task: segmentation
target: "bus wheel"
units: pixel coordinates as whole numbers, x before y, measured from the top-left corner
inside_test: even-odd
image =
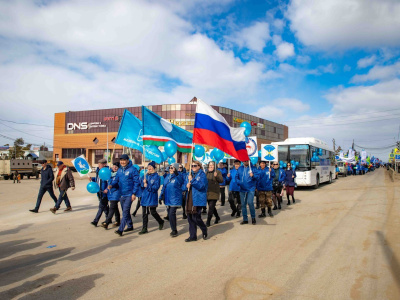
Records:
[[[314,185],[314,189],[317,189],[319,187],[320,181],[319,174],[317,174],[316,177],[316,184]]]
[[[36,174],[36,179],[39,179],[39,173]]]
[[[24,174],[20,174],[20,179],[22,180],[24,178]]]
[[[9,176],[4,176],[5,181],[6,180],[9,180]]]
[[[329,180],[330,185],[333,181],[332,178],[332,173],[330,173]]]
[[[27,179],[30,179],[30,175],[27,175]]]

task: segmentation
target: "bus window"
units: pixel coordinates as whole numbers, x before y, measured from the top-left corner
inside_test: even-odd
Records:
[[[288,150],[288,146],[286,145],[279,145],[278,148],[278,157],[279,161],[283,161],[285,163],[289,161]]]
[[[310,146],[310,154],[312,158],[314,152],[316,152],[318,148],[314,147],[315,146]],[[315,167],[320,165],[320,161],[315,161],[311,163],[312,167]]]
[[[290,151],[290,161],[293,160],[297,162],[299,162],[299,167],[298,165],[297,169],[302,170],[310,170],[311,166],[310,157],[311,159],[311,157],[309,149],[309,145],[290,145],[289,149]]]

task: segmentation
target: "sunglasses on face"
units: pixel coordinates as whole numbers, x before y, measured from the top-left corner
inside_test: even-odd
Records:
[[[192,165],[192,168],[198,167],[198,165]]]
[[[272,165],[279,165],[275,163],[275,164]]]

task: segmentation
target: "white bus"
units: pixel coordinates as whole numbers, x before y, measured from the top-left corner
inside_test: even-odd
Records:
[[[282,161],[285,163],[289,162],[293,160],[300,163],[296,170],[296,175],[297,177],[295,181],[298,186],[313,186],[317,189],[320,183],[327,182],[332,183],[333,178],[335,178],[335,155],[333,149],[324,142],[315,138],[308,137],[310,138],[289,138],[282,142],[274,142],[271,144],[278,147],[278,161]],[[320,151],[317,149],[322,149],[322,155],[319,155],[319,161],[312,161],[313,151]]]

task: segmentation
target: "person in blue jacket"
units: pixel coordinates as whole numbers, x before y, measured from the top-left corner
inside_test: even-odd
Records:
[[[284,169],[280,167],[278,162],[274,161],[272,164],[275,174],[274,178],[273,179],[273,195],[272,199],[274,203],[274,207],[273,210],[281,209],[282,197],[281,195],[283,186],[286,178],[286,174]]]
[[[160,187],[160,177],[156,171],[156,163],[152,160],[147,167],[148,172],[146,173],[141,181],[142,192],[141,199],[143,225],[142,229],[139,233],[139,235],[148,233],[147,227],[148,225],[148,208],[151,214],[159,224],[159,230],[163,230],[164,222],[161,218],[157,212],[158,202],[158,191]]]
[[[239,167],[235,176],[237,182],[240,188],[240,193],[242,209],[243,221],[239,224],[248,224],[247,205],[249,206],[251,216],[252,220],[252,224],[255,225],[256,223],[254,203],[254,196],[258,177],[257,170],[254,166],[252,166],[250,161],[243,162],[243,166]]]
[[[287,168],[285,171],[286,175],[285,180],[285,185],[286,193],[288,202],[287,205],[290,205],[289,195],[290,196],[291,194],[292,198],[294,204],[295,202],[294,193],[295,183],[296,173],[294,169],[292,169],[291,164],[289,161],[287,164]]]
[[[123,212],[122,214],[123,216],[119,229],[114,232],[120,236],[125,232],[133,231],[133,224],[130,212],[131,206],[133,201],[135,200],[139,190],[140,184],[139,174],[138,170],[134,167],[127,154],[122,154],[120,159],[120,163],[121,167],[118,169],[117,174],[115,179],[111,185],[109,185],[109,189],[117,186],[121,195],[120,201]],[[125,225],[127,227],[125,230]]]
[[[142,184],[139,188],[137,196],[137,202],[136,207],[133,213],[132,214],[133,217],[136,217],[136,215],[141,206],[141,200],[143,189]],[[138,169],[140,178],[140,182],[142,182],[144,174],[144,172],[141,172],[141,168],[137,165],[134,165],[135,168]],[[147,210],[147,214],[149,214],[149,210]]]
[[[89,181],[97,182],[100,188],[99,193],[98,191],[97,195],[99,202],[98,210],[96,215],[94,219],[91,223],[93,226],[97,227],[99,221],[103,212],[104,212],[106,219],[109,212],[109,208],[107,194],[107,190],[108,182],[104,180],[102,180],[99,176],[99,171],[103,168],[108,168],[106,159],[100,159],[98,162],[98,166],[96,170],[96,176],[94,177],[89,177]]]
[[[181,164],[179,165],[179,169],[178,171],[180,175],[181,175],[183,179],[182,190],[182,205],[183,215],[183,219],[187,219],[186,209],[186,200],[187,188],[188,178],[188,174],[185,167]]]
[[[115,221],[117,221],[113,224],[116,226],[120,226],[120,212],[118,206],[118,205],[120,198],[120,193],[118,189],[118,187],[115,187],[109,190],[107,188],[107,195],[109,203],[109,213],[108,213],[106,221],[102,223],[102,227],[106,229],[108,229],[108,225],[112,222],[112,217],[115,216]],[[119,164],[118,162],[114,162],[112,166],[111,178],[110,178],[109,183],[111,186],[115,179],[120,165]]]
[[[221,204],[221,206],[224,206],[225,204],[225,189],[227,182],[226,184],[227,174],[228,174],[226,165],[224,162],[220,162],[218,165],[218,169],[221,173],[223,178],[223,182],[219,184],[220,186]]]
[[[208,182],[205,174],[201,167],[201,163],[198,161],[193,161],[191,166],[192,170],[190,174],[188,179],[189,181],[187,185],[188,190],[186,206],[186,210],[188,215],[189,229],[189,238],[185,239],[185,242],[191,242],[197,240],[197,226],[201,229],[203,236],[203,240],[207,239],[208,234],[206,226],[201,217],[202,215],[202,207],[205,207],[207,204],[207,198]]]
[[[167,207],[168,219],[170,223],[171,230],[170,236],[174,237],[178,236],[177,225],[176,213],[177,209],[181,207],[182,203],[182,191],[183,177],[178,173],[179,165],[178,163],[172,163],[169,168],[169,174],[165,178],[163,187],[159,198],[161,203],[163,198],[164,202]]]
[[[234,217],[236,214],[236,218],[240,217],[241,208],[240,189],[239,185],[237,184],[235,176],[241,164],[240,160],[235,160],[234,163],[234,168],[230,170],[228,174],[227,173],[226,183],[229,184],[229,192],[228,201],[232,210],[231,217]]]
[[[257,189],[259,194],[261,210],[260,218],[266,217],[266,213],[265,206],[267,206],[269,216],[273,218],[272,209],[272,198],[273,184],[273,180],[275,176],[275,171],[270,167],[266,167],[266,161],[260,161],[260,167],[258,171]]]

